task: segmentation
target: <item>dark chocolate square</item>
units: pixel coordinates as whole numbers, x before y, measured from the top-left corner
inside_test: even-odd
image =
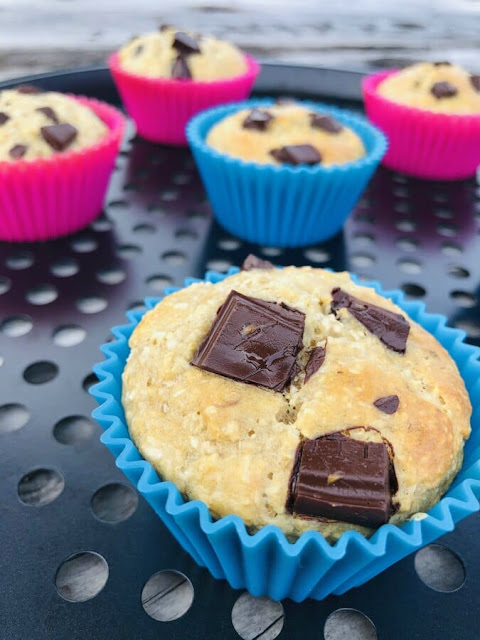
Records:
[[[270,302],[246,296],[235,291],[231,291],[225,302],[217,312],[217,316],[209,332],[192,360],[191,364],[200,368],[232,379],[282,392],[289,383],[295,371],[296,358],[303,345],[302,341],[305,319],[305,314],[282,303]]]
[[[394,511],[391,498],[395,485],[392,476],[392,470],[387,447],[384,443],[357,441],[338,432],[327,436],[305,440],[300,447],[292,474],[289,501],[287,507],[290,511],[300,516],[311,518],[326,518],[374,528],[386,523]]]

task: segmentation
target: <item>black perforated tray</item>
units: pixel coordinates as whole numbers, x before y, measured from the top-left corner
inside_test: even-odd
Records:
[[[126,478],[116,469],[111,454],[97,441],[101,429],[87,418],[95,404],[86,391],[93,380],[90,367],[100,358],[98,346],[108,338],[110,326],[123,322],[126,309],[140,306],[144,296],[161,294],[165,284],[181,284],[185,276],[201,276],[206,268],[224,270],[253,251],[283,264],[309,264],[351,270],[366,278],[378,278],[386,288],[401,287],[408,295],[425,300],[430,311],[447,314],[450,323],[468,331],[470,341],[480,345],[480,312],[478,304],[480,277],[480,191],[474,180],[454,183],[434,183],[411,179],[381,168],[341,234],[327,243],[302,250],[279,250],[249,245],[227,235],[214,223],[189,151],[153,145],[133,136],[131,128],[117,162],[104,214],[84,232],[56,241],[28,245],[0,244],[0,433],[0,548],[1,552],[0,639],[5,640],[37,639],[144,640],[164,638],[202,640],[239,638],[231,622],[232,607],[241,594],[199,568],[179,547],[147,504],[126,488]],[[280,640],[322,640],[326,618],[338,608],[358,609],[370,618],[382,640],[474,640],[480,636],[480,552],[478,548],[479,515],[473,515],[440,541],[458,555],[434,548],[423,559],[423,569],[439,588],[459,588],[447,594],[427,587],[416,574],[413,556],[342,597],[330,597],[323,602],[283,603],[285,614]],[[257,93],[311,97],[360,110],[360,76],[349,72],[265,65],[257,85]],[[142,606],[142,589],[152,574],[165,569],[180,571],[191,580],[195,594],[191,608],[176,621],[160,622],[149,617]],[[44,88],[82,93],[117,103],[118,98],[107,70],[97,69],[37,77],[33,80]],[[256,611],[248,600],[237,606],[236,624],[245,639],[272,640],[282,626],[282,608]],[[154,585],[143,593],[144,607],[158,616],[175,615],[188,595],[188,582],[165,580],[166,588]],[[353,617],[330,619],[326,640],[375,638]],[[108,565],[109,576],[104,589],[86,602],[69,602],[91,596],[103,583]],[[71,555],[87,551],[101,555],[82,555],[64,564]],[[121,484],[95,494],[103,485]]]

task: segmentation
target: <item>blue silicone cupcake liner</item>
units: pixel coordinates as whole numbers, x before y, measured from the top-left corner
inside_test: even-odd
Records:
[[[306,108],[328,114],[356,132],[362,140],[366,149],[366,156],[356,161],[341,165],[323,166],[301,166],[265,164],[249,162],[223,154],[211,148],[205,141],[211,127],[225,117],[245,108],[266,107],[273,105],[272,99],[246,101],[207,110],[196,116],[187,124],[186,135],[196,161],[216,219],[227,231],[248,241],[270,246],[297,247],[309,245],[329,238],[341,229],[387,149],[386,139],[382,133],[361,116],[319,103],[298,102]]]
[[[464,463],[451,488],[423,520],[408,522],[400,527],[389,524],[381,526],[369,540],[356,531],[348,531],[333,545],[329,544],[319,532],[306,532],[295,542],[289,542],[283,532],[275,526],[266,526],[253,535],[249,534],[242,520],[236,514],[213,520],[205,503],[198,501],[185,501],[176,487],[170,482],[162,481],[149,462],[145,461],[130,438],[121,402],[122,374],[129,352],[128,340],[145,311],[132,311],[127,314],[129,324],[112,328],[115,340],[100,347],[106,359],[94,367],[100,382],[90,389],[100,406],[92,413],[104,430],[101,440],[115,456],[117,465],[143,495],[178,541],[199,565],[207,567],[214,577],[226,579],[233,588],[245,588],[255,596],[266,595],[276,600],[290,598],[299,602],[309,597],[321,599],[332,593],[341,594],[361,584],[401,559],[453,529],[456,522],[479,509],[480,477],[480,349],[464,343],[464,332],[447,327],[445,316],[426,313],[422,303],[406,301],[400,291],[383,291],[377,282],[367,283],[380,294],[393,300],[413,319],[435,336],[455,360],[469,392],[473,407],[471,438],[466,442]],[[208,271],[204,280],[215,283],[239,271],[233,268],[225,275]],[[152,309],[161,298],[147,298],[146,309]],[[187,279],[185,287],[199,280]],[[169,288],[166,295],[179,289]]]

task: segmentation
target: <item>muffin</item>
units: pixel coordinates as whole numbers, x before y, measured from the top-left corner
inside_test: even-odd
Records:
[[[354,284],[347,273],[333,273],[311,267],[274,269],[251,267],[217,284],[199,283],[169,296],[144,316],[130,339],[130,353],[123,376],[122,401],[131,437],[141,453],[165,480],[172,481],[187,499],[204,501],[216,519],[236,513],[253,532],[267,525],[276,525],[290,538],[311,530],[319,531],[328,541],[335,541],[349,528],[367,535],[383,523],[401,524],[417,512],[427,512],[447,490],[462,463],[464,442],[470,432],[471,407],[465,386],[452,359],[437,341],[399,308],[370,289]]]
[[[468,434],[469,405],[456,368],[432,335],[448,350],[458,367],[475,406],[480,402],[480,349],[464,344],[462,332],[445,326],[445,317],[425,313],[422,303],[405,301],[400,291],[384,292],[400,309],[384,298],[378,283],[356,288],[345,273],[336,276],[312,269],[285,269],[285,276],[267,270],[272,266],[251,256],[244,268],[251,273],[230,277],[239,271],[233,267],[226,275],[208,272],[204,281],[186,279],[188,296],[175,294],[170,304],[147,298],[145,311],[128,312],[129,323],[113,329],[115,339],[102,347],[106,360],[93,368],[101,381],[90,389],[100,406],[93,413],[104,430],[101,441],[112,451],[118,466],[138,489],[185,550],[215,577],[227,580],[232,587],[279,600],[289,597],[295,601],[345,593],[452,529],[460,519],[478,510],[480,431],[480,412],[474,411],[464,463],[446,497],[441,499],[428,514],[417,511],[403,525],[385,524],[368,537],[361,533],[372,531],[352,512],[320,514],[326,507],[325,493],[319,493],[313,521],[306,516],[309,460],[316,455],[316,444],[330,456],[341,447],[347,458],[360,447],[370,455],[365,468],[380,461],[362,490],[370,489],[370,519],[401,522],[409,511],[432,503],[446,487],[461,461],[463,440]],[[209,337],[217,305],[223,307],[220,323],[244,296],[258,299],[245,303],[268,315],[282,315],[281,321],[262,323],[263,329],[292,337],[293,346],[283,363],[271,358],[271,365],[281,364],[282,378],[266,386],[266,379],[237,379],[218,370],[218,349]],[[252,524],[248,525],[236,514],[214,519],[203,501],[187,499],[172,482],[163,481],[133,443],[122,404],[122,387],[126,408],[139,442],[160,469],[167,467],[183,489],[201,491],[209,461],[212,477],[225,477],[226,485],[214,486],[207,497],[212,508],[225,509],[225,495],[242,494],[251,484],[253,505],[234,504]],[[213,396],[199,397],[200,415],[193,414],[189,394],[200,396],[195,386],[185,389],[183,383],[192,373]],[[318,413],[332,417],[331,424],[313,420],[293,398],[303,398],[308,408],[319,402],[322,393],[327,403]],[[190,309],[195,316],[185,343],[177,342],[178,314],[185,319]],[[338,464],[332,473],[318,475],[324,489],[341,486]],[[238,405],[247,402],[246,415],[257,415],[259,421],[247,427],[243,413],[235,424]],[[173,423],[179,429],[174,440],[171,433],[156,447],[157,433]],[[321,388],[342,375],[347,379],[332,390],[336,406]],[[254,534],[259,518],[281,523],[294,533],[287,535],[276,525],[263,526]],[[332,545],[316,529],[329,529],[334,538],[342,527],[350,528]],[[439,434],[432,447],[438,455],[438,465],[426,445],[429,428]],[[372,315],[387,314],[393,323],[371,325]],[[132,373],[142,349],[146,355],[137,380]],[[177,460],[188,459],[184,469],[172,469],[169,453]],[[166,371],[166,383],[156,386],[152,375]],[[415,427],[419,437],[413,460],[408,458],[408,449],[414,447]],[[423,424],[427,415],[440,417],[439,424]],[[431,469],[433,476],[418,468],[420,458]],[[299,368],[284,366],[295,353]],[[149,422],[157,388],[155,423]],[[303,437],[290,426],[297,423],[306,431]],[[268,452],[260,460],[253,443]],[[338,370],[331,366],[335,353],[342,365]],[[315,335],[316,319],[324,314],[319,333]],[[218,346],[225,342],[225,333],[218,330]],[[313,281],[318,305],[311,306]],[[361,368],[375,373],[359,379]],[[421,352],[436,366],[427,368]],[[305,311],[301,346],[298,337]],[[406,412],[412,413],[412,422],[404,423]],[[172,380],[169,362],[179,377]],[[282,475],[277,477],[267,467],[275,467]],[[347,386],[354,377],[360,388]],[[201,481],[187,469],[199,470]],[[264,425],[269,423],[275,428],[268,434]],[[321,340],[331,326],[331,338]],[[351,467],[348,472],[354,476],[359,468]],[[263,497],[257,487],[267,486]],[[337,345],[343,341],[345,348],[341,353]],[[180,414],[173,420],[173,406]],[[191,416],[187,426],[182,414]],[[354,305],[352,295],[363,302]],[[179,289],[165,290],[169,296]],[[220,421],[228,413],[232,420]],[[252,403],[253,395],[263,402]],[[235,437],[239,442],[233,456]],[[286,307],[276,303],[287,299]],[[373,347],[369,357],[364,350]],[[278,514],[271,510],[278,503]]]
[[[304,102],[277,104],[271,99],[246,102],[210,110],[195,117],[187,127],[187,135],[215,216],[227,231],[249,241],[271,246],[298,247],[325,240],[340,230],[378,164],[386,148],[384,136],[362,118],[345,111],[317,103]]]
[[[367,76],[362,83],[366,110],[371,121],[384,131],[389,140],[389,149],[384,159],[384,164],[389,167],[415,176],[434,179],[461,179],[474,175],[480,162],[480,76],[471,74],[459,66],[444,61],[440,62],[414,64],[400,71],[388,71]]]
[[[259,70],[258,64],[232,44],[210,37],[164,25],[158,31],[133,38],[108,60],[111,71],[127,110],[136,123],[138,133],[149,140],[173,144],[185,144],[185,125],[192,116],[202,110],[214,105],[242,99],[248,96]]]
[[[278,164],[320,164],[324,166],[339,165],[355,161],[365,156],[365,148],[360,136],[347,126],[343,126],[338,120],[319,111],[313,111],[292,101],[286,104],[275,104],[266,109],[257,108],[241,110],[225,118],[213,126],[209,132],[206,141],[208,145],[219,152],[249,162]]]
[[[105,192],[124,129],[124,119],[118,111],[107,105],[91,99],[53,92],[45,92],[28,84],[0,92],[0,203],[2,214],[0,221],[0,239],[21,241],[47,239],[75,231],[92,221],[101,211]]]

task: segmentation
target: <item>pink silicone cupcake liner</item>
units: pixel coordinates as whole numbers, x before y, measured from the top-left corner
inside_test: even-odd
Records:
[[[187,81],[165,78],[152,78],[140,76],[126,71],[120,66],[118,54],[112,54],[108,61],[110,70],[127,111],[135,122],[138,134],[150,141],[176,145],[186,145],[185,127],[190,118],[202,110],[216,105],[243,100],[249,95],[260,69],[259,65],[253,58],[246,56],[247,72],[239,76],[223,80],[208,82]]]
[[[382,162],[385,166],[404,173],[423,178],[449,180],[468,178],[475,174],[477,168],[480,164],[480,115],[463,115],[438,113],[398,104],[381,96],[377,90],[380,83],[398,70],[390,70],[366,76],[363,81],[362,86],[366,112],[369,119],[386,134],[389,141],[388,150]]]
[[[109,132],[97,143],[83,149],[53,155],[47,158],[0,162],[0,240],[13,241],[33,241],[50,239],[71,233],[87,225],[101,212],[107,187],[124,131],[125,119],[117,109],[94,99],[71,95],[75,99],[93,111],[107,125]]]

